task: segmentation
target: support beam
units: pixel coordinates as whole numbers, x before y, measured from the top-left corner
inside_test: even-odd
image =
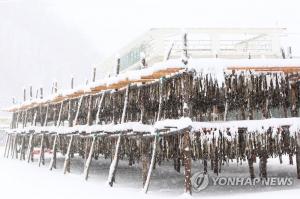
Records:
[[[115,183],[115,177],[118,164],[119,159],[119,155],[120,147],[123,136],[121,132],[118,137],[118,138],[115,150],[114,157],[111,163],[109,172],[108,181],[109,184],[112,188],[114,181]],[[130,85],[128,85],[126,89],[125,97],[124,102],[123,110],[121,119],[121,123],[124,123],[125,121],[126,112],[127,108],[129,92]]]
[[[34,137],[33,133],[31,133],[29,139],[29,141],[27,151],[27,162],[29,163],[31,159],[33,162],[33,141]]]
[[[101,98],[98,105],[98,109],[96,115],[96,124],[99,124],[100,122],[100,117],[99,119],[100,115],[100,112],[103,105],[104,98],[105,96],[105,92],[103,92],[101,96]]]
[[[184,133],[183,138],[183,159],[184,165],[185,185],[185,193],[192,194],[191,176],[191,141],[189,131],[186,130]]]
[[[13,142],[13,137],[10,133],[9,136],[9,140],[8,147],[6,155],[6,158],[8,158],[11,151],[12,146]]]
[[[92,156],[94,152],[94,148],[96,140],[96,136],[93,136],[93,138],[89,153],[87,160],[85,164],[84,173],[84,177],[86,181],[88,179],[89,171],[92,159]]]
[[[73,100],[69,99],[68,104],[68,126],[71,127],[73,126],[73,118],[72,113],[73,115],[72,106],[72,101]]]
[[[115,177],[118,164],[119,158],[119,153],[121,142],[123,135],[122,137],[122,133],[120,133],[118,137],[116,146],[113,160],[112,160],[109,171],[108,182],[111,187],[112,187],[114,182],[115,182]]]
[[[78,123],[78,118],[81,106],[83,99],[84,96],[81,96],[79,101],[78,104],[76,114],[73,122],[73,126],[77,125]]]
[[[147,176],[144,187],[143,188],[143,192],[146,193],[147,193],[150,183],[150,180],[152,172],[154,167],[156,154],[157,147],[157,143],[159,138],[159,134],[157,131],[156,134],[154,138],[152,150],[152,155],[150,164]]]
[[[46,111],[45,118],[43,126],[47,126],[48,119],[49,105],[49,103],[46,108]]]
[[[25,160],[25,136],[27,135],[24,134],[22,135],[21,136],[21,141],[20,154],[19,159],[21,160]]]
[[[61,122],[61,117],[64,103],[64,102],[63,100],[60,104],[60,108],[58,117],[57,122],[57,126],[60,126]]]
[[[13,144],[12,149],[12,160],[15,156],[16,159],[18,159],[18,151],[17,150],[18,146],[17,148],[18,138],[18,134],[16,133],[15,135]]]
[[[144,187],[146,183],[149,167],[149,158],[148,154],[149,148],[149,144],[150,144],[147,138],[145,138],[141,140],[142,146],[142,171],[143,187]]]
[[[87,121],[87,125],[92,125],[93,122],[92,117],[92,98],[93,98],[91,94],[89,97],[88,106]]]
[[[10,134],[7,134],[7,136],[5,144],[4,157],[6,157],[8,147],[10,139]]]
[[[67,152],[65,156],[64,167],[64,174],[68,173],[66,172],[70,173],[70,154],[73,142],[74,136],[75,135],[71,135],[70,138],[68,147]]]
[[[59,135],[57,134],[55,134],[54,141],[53,140],[52,154],[49,167],[49,170],[52,170],[53,168],[56,169],[56,165],[57,149],[57,139]]]
[[[39,162],[38,164],[39,168],[42,163],[44,165],[45,164],[44,153],[44,143],[45,133],[42,133],[41,141],[40,146]]]
[[[296,157],[297,173],[297,178],[300,179],[300,133],[297,133],[297,137],[296,144],[297,145],[296,148]]]
[[[162,78],[160,78],[159,87],[159,105],[157,115],[156,121],[159,121],[161,118],[162,102],[163,100],[163,87],[164,79]]]

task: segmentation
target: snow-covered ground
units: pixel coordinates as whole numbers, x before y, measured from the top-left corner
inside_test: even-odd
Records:
[[[0,198],[37,198],[41,199],[48,198],[70,198],[74,199],[78,198],[82,199],[105,198],[182,198],[189,197],[183,194],[183,190],[184,178],[182,173],[175,172],[170,161],[155,169],[152,177],[148,194],[145,195],[142,191],[142,175],[140,166],[128,166],[128,161],[120,161],[117,173],[116,182],[112,188],[107,185],[107,180],[110,161],[101,159],[96,161],[93,160],[90,172],[90,177],[88,181],[84,181],[83,170],[84,162],[79,158],[73,158],[71,164],[71,174],[64,175],[62,169],[64,157],[59,156],[57,164],[57,169],[52,171],[48,170],[50,158],[46,156],[46,165],[39,168],[36,159],[34,163],[28,163],[24,161],[3,158],[3,146],[0,149]],[[300,180],[296,179],[296,165],[288,165],[288,161],[285,156],[284,163],[280,165],[278,159],[269,159],[268,164],[268,176],[288,176],[294,178],[294,185],[287,187],[232,187],[210,186],[198,193],[193,193],[193,197],[206,198],[253,198],[257,199],[269,197],[276,198],[299,198],[300,192]],[[246,163],[242,165],[238,165],[234,162],[222,167],[222,172],[219,176],[233,176],[248,177],[248,167]],[[192,172],[204,170],[202,164],[194,162]],[[256,162],[255,167],[256,175],[258,170],[258,165]]]

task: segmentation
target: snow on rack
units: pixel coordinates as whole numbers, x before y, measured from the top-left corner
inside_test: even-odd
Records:
[[[187,65],[183,64],[181,59],[172,59],[162,62],[157,63],[150,67],[144,69],[132,71],[127,71],[116,76],[108,77],[74,89],[57,90],[59,91],[43,99],[32,99],[5,109],[7,111],[11,111],[11,112],[41,104],[54,103],[60,102],[66,99],[71,98],[78,97],[86,94],[103,92],[109,90],[114,90],[116,85],[122,88],[125,84],[134,83],[138,84],[144,81],[157,81],[161,76],[152,74],[158,73],[163,70],[169,70],[169,73],[164,75],[169,76],[175,74],[181,71],[192,70],[202,74],[210,74],[217,79],[220,86],[224,79],[224,72],[240,67],[249,67],[254,68],[265,67],[279,67],[283,68],[296,67],[300,69],[300,59],[218,59],[214,58],[210,59],[196,59],[190,58]],[[152,77],[152,79],[147,77]]]
[[[293,118],[275,118],[260,120],[240,120],[236,121],[216,122],[192,122],[191,118],[170,119],[159,121],[152,125],[148,125],[137,122],[130,122],[119,124],[91,125],[93,126],[83,125],[77,125],[72,127],[68,127],[60,126],[61,127],[51,126],[41,127],[35,126],[31,126],[23,128],[12,129],[6,130],[10,133],[56,133],[60,134],[83,133],[89,134],[98,133],[102,133],[113,134],[123,132],[131,132],[142,133],[155,136],[157,132],[158,133],[163,131],[169,133],[176,131],[177,132],[184,129],[189,128],[192,132],[203,131],[203,129],[210,130],[216,132],[220,131],[224,132],[230,130],[231,133],[236,134],[239,128],[246,128],[248,132],[254,132],[258,133],[265,132],[269,129],[279,129],[285,126],[289,126],[289,131],[293,134],[300,131],[300,117]]]

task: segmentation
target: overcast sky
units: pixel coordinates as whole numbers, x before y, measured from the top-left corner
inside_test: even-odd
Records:
[[[51,84],[55,78],[59,86],[64,88],[69,87],[70,77],[74,75],[76,84],[81,84],[91,77],[92,67],[99,63],[107,56],[117,53],[117,50],[141,34],[154,27],[176,27],[180,28],[193,27],[287,27],[289,36],[284,45],[292,45],[295,49],[300,48],[300,16],[299,11],[300,5],[297,0],[209,0],[105,0],[9,0],[0,0],[0,108],[11,105],[12,97],[16,97],[18,101],[22,101],[22,89],[31,85],[35,88],[43,86],[46,92],[50,91]]]

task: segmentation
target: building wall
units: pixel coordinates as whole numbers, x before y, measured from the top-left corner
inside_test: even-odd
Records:
[[[231,59],[252,58],[281,58],[280,43],[280,36],[284,33],[285,29],[281,28],[192,28],[184,30],[188,33],[188,53],[191,58],[227,58]],[[164,29],[152,29],[119,51],[121,62],[121,71],[140,68],[140,60],[142,51],[146,56],[146,60],[149,66],[150,66],[157,62],[163,61],[171,46],[173,45],[170,58],[180,58],[182,54],[182,40],[183,30],[176,28],[169,28]],[[99,66],[103,69],[107,69],[107,73],[113,73],[116,65],[117,64],[116,57],[111,57]]]

